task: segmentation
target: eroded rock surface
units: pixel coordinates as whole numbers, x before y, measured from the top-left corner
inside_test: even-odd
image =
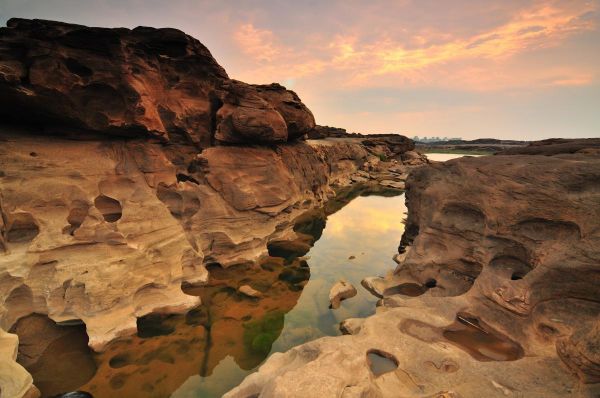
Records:
[[[412,171],[407,182],[409,216],[396,271],[382,280],[380,295],[384,297],[376,314],[355,326],[356,320],[341,325],[347,336],[319,339],[271,357],[256,374],[251,375],[237,388],[226,394],[227,398],[257,395],[264,397],[337,397],[371,396],[380,397],[495,396],[593,397],[600,392],[598,381],[598,318],[600,314],[599,276],[600,248],[600,158],[591,151],[551,156],[496,156],[460,159],[427,165]],[[373,350],[389,354],[398,369],[377,376],[370,370],[367,354]],[[423,288],[417,296],[399,288],[410,284]]]

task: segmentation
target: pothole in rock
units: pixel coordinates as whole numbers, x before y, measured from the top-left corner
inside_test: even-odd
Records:
[[[398,294],[407,296],[412,297],[416,297],[422,295],[429,289],[425,286],[414,283],[404,283],[402,284],[385,289],[383,293],[385,297],[386,296],[394,295]]]
[[[103,195],[99,195],[94,202],[95,206],[100,212],[105,220],[110,223],[118,221],[122,216],[122,207],[119,201],[113,198]]]
[[[371,371],[376,378],[382,375],[396,370],[399,364],[397,359],[393,355],[383,351],[376,349],[372,349],[367,352],[367,363]]]
[[[39,233],[39,227],[30,213],[24,212],[14,213],[10,215],[6,236],[6,241],[13,243],[23,243],[32,241]]]
[[[96,364],[91,351],[88,346],[88,338],[84,325],[80,324],[68,326],[64,325],[59,325],[44,315],[33,314],[20,319],[10,331],[19,335],[19,348],[17,361],[32,374],[34,383],[41,392],[43,397],[56,396],[71,391],[75,391],[91,379],[96,371]]]
[[[448,340],[467,352],[474,358],[480,361],[511,361],[519,359],[525,354],[521,346],[507,337],[496,331],[472,315],[465,313],[458,313],[454,323],[444,329],[443,336]]]

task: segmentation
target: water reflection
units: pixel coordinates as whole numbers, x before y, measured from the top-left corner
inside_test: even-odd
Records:
[[[241,382],[244,377],[253,371],[271,354],[322,336],[339,334],[338,323],[349,317],[363,317],[374,313],[376,299],[359,285],[365,276],[383,275],[395,267],[391,257],[403,232],[404,197],[362,196],[366,192],[359,190],[346,190],[338,196],[339,200],[329,202],[325,209],[316,210],[300,218],[294,228],[300,238],[290,245],[281,241],[276,251],[270,246],[270,252],[284,257],[266,257],[255,264],[245,264],[224,269],[217,265],[209,266],[210,284],[204,287],[184,287],[185,293],[201,296],[202,305],[184,315],[151,314],[138,320],[138,335],[111,343],[105,352],[94,355],[96,370],[74,385],[67,382],[77,370],[55,376],[56,383],[64,388],[62,392],[76,389],[90,392],[97,398],[121,396],[132,397],[218,397]],[[357,287],[358,296],[342,302],[338,310],[329,309],[328,291],[341,276]],[[261,293],[259,298],[252,298],[237,291],[244,284]],[[384,196],[398,195],[397,191],[378,192]],[[306,258],[295,258],[308,252]]]

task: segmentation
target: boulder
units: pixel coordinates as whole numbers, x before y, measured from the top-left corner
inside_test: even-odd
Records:
[[[356,288],[351,284],[343,280],[340,280],[334,284],[330,290],[329,295],[329,299],[331,308],[335,309],[339,308],[341,301],[352,297],[356,296],[357,292]]]
[[[0,115],[6,119],[43,127],[46,132],[84,137],[90,134],[130,137],[154,137],[167,142],[190,142],[201,148],[211,146],[214,140],[229,143],[279,143],[298,138],[314,128],[314,116],[295,93],[279,85],[254,86],[230,79],[205,46],[192,37],[176,29],[140,27],[131,30],[123,28],[99,28],[42,20],[13,19],[8,20],[6,28],[0,28]]]

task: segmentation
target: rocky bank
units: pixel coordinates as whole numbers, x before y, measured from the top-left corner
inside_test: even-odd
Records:
[[[57,323],[85,325],[91,348],[102,351],[111,340],[135,333],[138,317],[155,312],[181,313],[198,305],[201,295],[184,294],[181,285],[200,287],[208,282],[207,264],[218,264],[223,267],[254,262],[272,248],[303,240],[293,229],[296,218],[311,209],[322,207],[341,188],[358,183],[401,189],[409,168],[425,161],[406,137],[303,140],[315,127],[314,117],[296,94],[279,85],[251,85],[231,79],[200,42],[178,30],[141,27],[132,30],[97,28],[40,20],[11,19],[0,32],[0,212],[0,325],[1,341],[0,389],[2,398],[37,394],[30,375],[16,362],[17,338],[8,333],[19,319],[32,314],[44,314]]]
[[[396,260],[399,264],[395,271],[383,278],[368,278],[362,283],[382,299],[375,315],[365,319],[350,319],[341,324],[345,336],[322,338],[270,357],[257,373],[248,376],[240,386],[228,393],[225,397],[481,397],[596,397],[600,392],[600,289],[600,160],[594,139],[577,143],[560,141],[533,144],[524,151],[533,155],[505,155],[457,159],[442,163],[432,163],[413,170],[407,181],[408,220]]]

